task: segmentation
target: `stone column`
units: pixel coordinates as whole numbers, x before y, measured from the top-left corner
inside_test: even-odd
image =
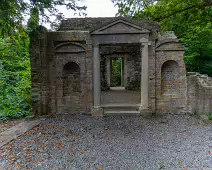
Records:
[[[100,103],[101,98],[100,100],[101,94],[101,87],[100,70],[100,54],[99,45],[95,45],[94,47],[93,45],[93,85],[94,105],[92,111],[91,110],[92,116],[103,116],[103,111],[101,107],[100,108],[101,102]]]
[[[149,63],[148,59],[149,55],[148,50],[148,46],[151,45],[151,42],[147,40],[149,39],[142,38],[140,41],[141,43],[141,57],[142,63],[141,67],[142,72],[141,77],[141,100],[140,111],[141,115],[146,116],[150,116],[151,114],[149,108],[148,110],[149,102],[149,97],[148,92],[149,94]]]
[[[111,72],[111,58],[110,57],[106,57],[107,73],[107,84],[109,88],[110,86]]]

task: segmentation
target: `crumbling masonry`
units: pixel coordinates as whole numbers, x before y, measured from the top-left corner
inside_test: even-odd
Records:
[[[159,25],[155,22],[144,20],[134,20],[127,18],[113,18],[75,18],[62,21],[59,30],[54,32],[48,32],[45,28],[40,27],[37,34],[31,36],[31,53],[32,75],[33,113],[34,115],[70,113],[68,114],[86,113],[95,116],[105,116],[108,108],[119,108],[118,113],[138,113],[145,116],[166,113],[184,114],[188,112],[195,112],[199,114],[207,114],[212,112],[212,81],[209,77],[195,73],[189,73],[187,77],[183,58],[184,54],[184,48],[175,35],[168,33],[162,36],[159,32]],[[122,84],[117,93],[111,86],[111,58],[115,58],[121,56],[123,61],[122,74]],[[103,103],[103,92],[105,91],[115,95],[111,98],[113,105]],[[122,94],[128,96],[125,101],[120,102],[117,97]],[[138,97],[133,104],[129,104],[137,94]]]

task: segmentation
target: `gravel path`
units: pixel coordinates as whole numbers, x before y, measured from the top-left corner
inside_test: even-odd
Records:
[[[55,170],[53,169],[90,170],[141,170],[157,170],[161,169],[172,170],[189,170],[212,169],[212,124],[205,124],[200,120],[184,115],[168,115],[150,119],[144,119],[140,117],[118,117],[96,118],[84,115],[76,116],[66,116],[68,115],[57,118],[53,118],[43,121],[40,126],[36,127],[14,141],[6,145],[0,149],[0,169],[36,169],[40,170],[44,169]]]

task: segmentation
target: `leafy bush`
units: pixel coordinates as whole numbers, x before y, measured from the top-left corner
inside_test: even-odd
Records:
[[[112,77],[111,86],[121,86],[121,81],[122,75],[121,77],[122,70],[121,72],[122,65],[121,67],[122,63],[122,58],[120,57],[118,58],[114,58],[112,61]]]
[[[13,37],[9,37],[4,39],[0,39],[0,120],[16,119],[30,114],[31,110],[31,81],[30,68],[29,45],[29,39],[26,33],[22,32],[23,33],[16,33]]]
[[[208,119],[211,120],[212,120],[212,113],[209,113],[208,115]]]

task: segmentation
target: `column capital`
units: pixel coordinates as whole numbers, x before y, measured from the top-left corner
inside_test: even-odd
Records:
[[[149,40],[145,38],[141,38],[140,41],[140,42],[142,46],[149,45],[147,46],[151,45],[151,41],[149,41]]]

